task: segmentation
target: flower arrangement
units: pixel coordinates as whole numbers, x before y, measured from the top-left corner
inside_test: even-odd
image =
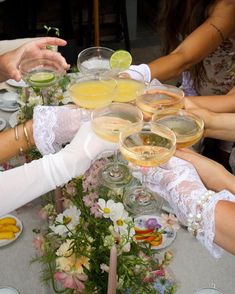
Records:
[[[75,294],[82,293],[92,293],[103,294],[107,292],[110,253],[110,249],[115,245],[117,249],[117,293],[130,293],[149,294],[153,293],[166,294],[174,293],[176,289],[176,283],[168,273],[167,266],[172,258],[172,254],[169,250],[161,257],[158,251],[152,251],[150,242],[145,239],[140,242],[136,236],[141,236],[155,240],[155,235],[159,236],[164,233],[164,229],[155,220],[150,220],[148,224],[148,232],[138,231],[135,226],[134,220],[124,208],[121,200],[122,196],[121,192],[116,193],[98,184],[97,176],[99,170],[110,158],[103,158],[95,161],[87,172],[81,177],[74,179],[63,187],[63,200],[64,212],[59,214],[56,213],[53,201],[48,202],[40,211],[41,217],[48,220],[48,226],[43,230],[35,230],[36,234],[34,241],[34,245],[37,250],[36,261],[42,262],[44,270],[42,279],[46,281],[52,281],[54,293],[71,293]],[[168,226],[175,223],[172,218],[168,223],[167,218],[165,224]]]

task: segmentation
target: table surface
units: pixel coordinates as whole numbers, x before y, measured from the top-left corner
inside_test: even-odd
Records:
[[[197,289],[203,287],[208,287],[214,284],[219,288],[223,290],[225,294],[231,294],[235,293],[235,281],[234,277],[235,269],[235,256],[225,252],[221,259],[216,259],[195,239],[184,229],[180,229],[174,242],[170,247],[174,254],[174,258],[170,267],[178,283],[178,287],[177,294],[192,294]],[[41,273],[41,265],[38,263],[31,263],[32,258],[36,255],[32,243],[34,236],[33,229],[42,227],[43,223],[36,215],[40,207],[40,198],[11,213],[20,219],[23,223],[24,228],[20,237],[14,242],[4,247],[0,247],[0,286],[9,286],[14,287],[19,290],[20,294],[51,294],[53,292],[49,286],[44,285],[40,279]],[[11,113],[6,113],[0,110],[0,116],[8,120]]]

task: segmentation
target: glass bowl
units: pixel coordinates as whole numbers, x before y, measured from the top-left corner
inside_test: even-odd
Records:
[[[144,117],[146,121],[149,121],[154,113],[158,110],[161,109],[172,108],[176,109],[180,109],[184,107],[184,92],[179,88],[175,86],[171,85],[164,84],[161,86],[153,86],[149,85],[145,90],[143,94],[137,97],[136,102],[137,107],[139,107],[142,111],[144,113]]]
[[[83,50],[78,54],[77,61],[77,67],[80,72],[85,74],[92,73],[103,73],[103,72],[111,70],[109,62],[110,58],[114,52],[115,51],[111,49],[106,47],[102,47],[98,46],[99,47],[90,47]]]

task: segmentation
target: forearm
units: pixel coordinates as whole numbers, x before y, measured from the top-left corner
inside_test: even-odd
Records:
[[[203,108],[213,112],[224,113],[230,113],[235,112],[235,95],[229,94],[225,95],[218,96],[195,96],[187,97],[185,100],[185,108],[188,109],[197,107],[199,108]]]
[[[5,131],[0,133],[0,163],[10,159],[11,158],[19,154],[21,150],[26,151],[31,147],[29,146],[34,146],[33,132],[32,125],[32,120],[25,122],[25,128],[26,128],[30,144],[28,144],[27,139],[24,132],[23,126],[22,124],[17,126],[17,133],[15,129],[9,129]],[[18,141],[16,138],[17,134],[18,134]]]
[[[206,123],[206,130],[204,135],[207,137],[224,140],[231,141],[235,141],[235,114],[233,113],[212,113],[210,114],[210,118]]]
[[[235,255],[235,203],[233,202],[221,200],[217,204],[215,208],[215,235],[214,242],[219,246],[223,248],[231,253]]]

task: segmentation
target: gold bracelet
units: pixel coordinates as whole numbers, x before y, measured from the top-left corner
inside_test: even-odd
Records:
[[[14,128],[15,136],[15,140],[18,141],[19,139],[18,126],[17,124]],[[22,155],[24,154],[24,150],[23,147],[20,147],[19,150],[19,154]]]
[[[30,142],[29,137],[26,126],[25,127],[25,123],[23,123],[23,130],[27,144],[29,149],[31,148],[31,146]]]

